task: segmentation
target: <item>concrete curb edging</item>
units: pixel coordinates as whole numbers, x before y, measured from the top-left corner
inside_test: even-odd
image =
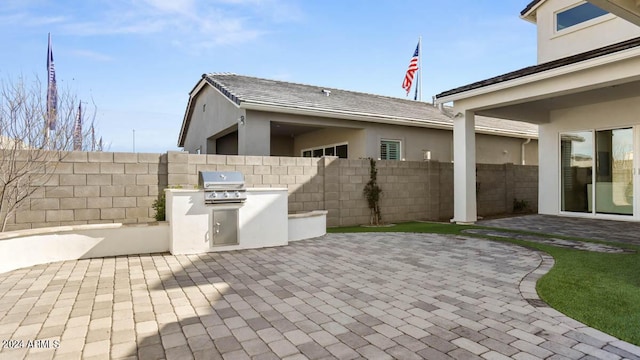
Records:
[[[538,310],[558,321],[562,327],[563,334],[572,331],[582,334],[582,336],[590,346],[584,346],[577,350],[581,351],[590,355],[597,356],[600,349],[615,353],[624,358],[636,358],[640,357],[640,347],[624,341],[596,329],[590,327],[578,321],[573,319],[551,307],[540,298],[536,290],[536,285],[538,280],[552,269],[555,263],[554,258],[550,255],[541,251],[528,249],[537,252],[541,259],[540,265],[524,277],[519,284],[519,290],[522,296],[527,303]],[[558,327],[554,327],[554,331],[559,331]],[[605,344],[598,347],[596,344]]]

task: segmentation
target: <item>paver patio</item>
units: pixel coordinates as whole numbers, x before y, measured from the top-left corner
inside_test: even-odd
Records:
[[[301,241],[285,247],[185,256],[161,254],[72,261],[35,266],[0,275],[0,340],[24,341],[11,343],[16,349],[1,348],[0,359],[104,359],[108,358],[169,359],[275,359],[366,358],[489,359],[640,358],[640,348],[584,326],[535,301],[535,280],[552,266],[550,256],[512,245],[465,237],[424,234],[377,233],[373,234],[330,234],[318,239]],[[28,348],[27,340],[43,340],[38,348]]]
[[[636,245],[640,245],[640,222],[606,220],[589,218],[532,214],[534,215],[528,215],[496,219],[490,219],[479,221],[477,225],[528,231],[549,234],[560,235],[606,241],[627,243]]]

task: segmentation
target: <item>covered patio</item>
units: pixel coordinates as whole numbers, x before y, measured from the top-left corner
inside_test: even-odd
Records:
[[[640,156],[633,156],[639,145],[638,126],[640,122],[636,115],[640,110],[640,37],[591,51],[529,67],[440,93],[435,97],[438,104],[453,103],[455,113],[454,126],[454,168],[455,208],[454,221],[460,223],[473,223],[477,221],[475,173],[475,138],[474,127],[476,114],[538,124],[539,128],[539,214],[568,215],[595,218],[640,221],[639,197],[631,194],[639,194],[637,177],[640,173],[634,169],[640,168]],[[627,137],[623,154],[615,154],[617,145],[610,139],[622,129]],[[576,150],[580,141],[589,153],[583,154]],[[601,143],[597,149],[594,144],[595,139]],[[608,150],[604,139],[608,136]]]

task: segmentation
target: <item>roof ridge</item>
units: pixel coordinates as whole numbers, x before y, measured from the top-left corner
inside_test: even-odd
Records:
[[[230,73],[225,72],[219,73],[211,73],[203,74],[202,77],[204,79],[215,88],[221,92],[231,100],[238,105],[240,105],[241,100],[239,96],[223,84],[216,80],[213,76],[220,75],[237,75],[234,73]]]
[[[236,73],[215,72],[213,73],[203,74],[203,76],[214,76],[218,75],[227,76],[235,76],[247,78],[277,82],[295,85],[306,86],[308,87],[324,89],[332,91],[334,90],[343,92],[348,93],[365,95],[388,99],[397,100],[409,103],[416,104],[416,103],[421,104],[427,105],[437,109],[437,107],[432,104],[428,102],[411,100],[402,98],[385,95],[376,94],[367,92],[362,92],[331,87],[322,86],[309,84],[305,83],[288,81],[265,78],[254,76],[236,74]]]

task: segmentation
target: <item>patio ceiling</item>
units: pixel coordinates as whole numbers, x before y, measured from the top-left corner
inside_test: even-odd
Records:
[[[271,135],[278,136],[289,136],[294,137],[306,133],[318,130],[324,128],[321,126],[313,126],[294,124],[282,122],[271,122],[270,129],[271,127]]]
[[[636,25],[640,26],[640,0],[587,0],[591,3],[607,11]]]
[[[586,105],[596,103],[617,100],[640,95],[640,81],[633,81],[631,82],[617,85],[611,85],[589,90],[581,91],[564,95],[552,95],[539,99],[511,105],[488,108],[484,110],[477,111],[477,115],[507,119],[514,119],[538,124],[548,122],[549,118],[549,113],[554,110]]]

